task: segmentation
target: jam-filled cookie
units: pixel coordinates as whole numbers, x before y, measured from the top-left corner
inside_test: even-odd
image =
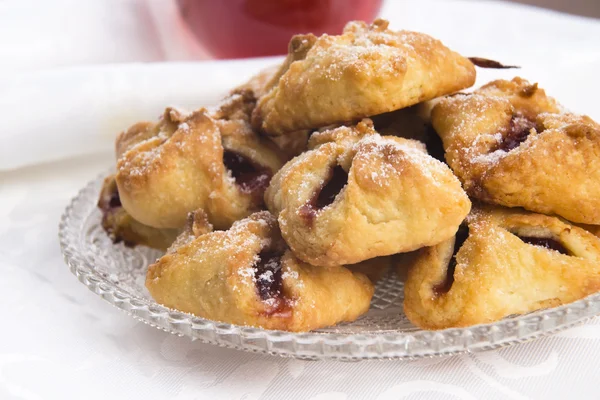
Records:
[[[353,264],[375,257],[409,251],[438,243],[451,237],[470,210],[470,202],[458,180],[446,165],[427,155],[423,144],[413,140],[380,135],[374,130],[370,120],[366,119],[357,125],[314,133],[309,142],[309,150],[286,164],[274,177],[265,194],[265,201],[270,211],[277,215],[283,236],[297,257],[313,265],[326,266]]]
[[[137,124],[117,138],[118,170],[116,178],[122,203],[126,210],[137,220],[147,225],[160,228],[182,228],[189,212],[199,208],[203,209],[216,229],[226,229],[234,222],[262,208],[264,191],[273,175],[283,163],[283,158],[273,144],[255,134],[249,125],[248,112],[253,106],[252,94],[245,95],[241,93],[232,95],[215,110],[201,109],[188,114],[169,108],[157,124]]]
[[[99,198],[98,205],[102,213],[102,226],[107,233],[115,243],[123,242],[126,246],[144,245],[150,247],[163,250],[167,249],[173,242],[179,233],[178,229],[158,229],[143,224],[136,220],[122,207],[118,190],[115,180],[114,175],[105,178]]]
[[[495,321],[510,315],[527,313],[541,308],[552,307],[575,301],[600,290],[600,239],[586,231],[559,218],[512,209],[480,209],[470,215],[455,237],[437,245],[419,250],[413,259],[404,288],[404,309],[409,320],[419,327],[429,329],[439,329],[464,326]]]
[[[471,61],[450,50],[439,41],[421,33],[389,30],[387,21],[379,19],[370,25],[363,22],[351,22],[346,25],[342,34],[337,36],[324,35],[318,38],[311,34],[295,36],[290,43],[288,59],[272,89],[260,98],[253,114],[253,125],[270,135],[280,135],[302,129],[309,129],[354,120],[403,108],[471,86],[475,80],[475,69]]]
[[[362,274],[353,272],[341,266],[329,268],[316,267],[300,261],[289,250],[280,235],[276,219],[269,213],[263,210],[233,224],[229,230],[204,233],[207,226],[204,220],[199,223],[199,236],[189,231],[181,242],[149,268],[146,281],[147,288],[156,301],[169,307],[194,314],[201,317],[235,324],[290,331],[307,331],[332,325],[342,321],[353,321],[368,310],[374,289],[368,278]]]
[[[484,201],[511,207],[522,207],[535,212],[559,215],[575,222],[600,225],[600,126],[588,117],[562,113],[554,99],[547,96],[538,86],[520,78],[510,81],[501,80],[492,82],[471,94],[459,94],[441,100],[432,110],[432,124],[444,143],[447,162],[461,180],[470,195]]]

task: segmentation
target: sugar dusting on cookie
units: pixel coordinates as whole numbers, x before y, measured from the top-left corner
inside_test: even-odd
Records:
[[[428,155],[424,144],[415,140],[405,139],[400,139],[393,137],[387,137],[376,134],[367,136],[354,145],[358,157],[366,157],[367,161],[372,153],[376,157],[386,154],[392,154],[399,160],[404,160],[411,165],[416,166],[418,171],[435,185],[440,185],[443,183],[438,180],[433,172],[443,166],[441,162]],[[394,163],[394,167],[388,162],[384,158],[382,163],[378,165],[376,170],[370,173],[370,177],[375,184],[381,187],[386,187],[389,183],[390,176],[402,174],[400,169],[403,163]],[[401,144],[398,140],[402,140]]]
[[[310,65],[316,71],[320,70],[331,81],[341,80],[348,71],[354,71],[372,79],[381,78],[382,75],[399,76],[404,73],[407,63],[412,63],[424,53],[439,53],[442,57],[445,50],[439,41],[425,34],[408,31],[394,31],[387,29],[388,23],[384,20],[376,20],[371,26],[360,22],[349,22],[341,36],[333,36],[325,35],[319,39],[309,52],[308,58],[317,61]],[[377,69],[373,68],[376,63]]]

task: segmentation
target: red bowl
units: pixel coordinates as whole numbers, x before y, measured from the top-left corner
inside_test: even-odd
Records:
[[[178,0],[179,9],[184,20],[204,48],[208,50],[213,57],[223,59],[253,57],[286,54],[289,40],[295,34],[313,32],[316,36],[324,33],[339,34],[347,22],[353,20],[362,20],[370,22],[375,18],[381,6],[382,0]]]

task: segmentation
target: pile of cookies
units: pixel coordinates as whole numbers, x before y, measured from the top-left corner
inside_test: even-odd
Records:
[[[106,179],[98,204],[103,213],[102,225],[113,240],[165,249],[167,253],[148,269],[146,287],[159,304],[213,320],[287,331],[306,331],[354,320],[368,310],[376,281],[394,267],[404,281],[404,312],[415,325],[431,330],[482,323],[574,301],[600,290],[600,180],[600,126],[591,119],[566,112],[538,86],[520,78],[494,81],[471,93],[458,92],[475,84],[475,65],[502,67],[491,61],[465,58],[425,34],[391,30],[383,19],[370,24],[351,21],[340,36],[297,35],[291,39],[288,56],[281,65],[267,69],[233,91],[217,106],[188,112],[168,107],[157,123],[140,122],[119,135],[116,144],[117,174]]]

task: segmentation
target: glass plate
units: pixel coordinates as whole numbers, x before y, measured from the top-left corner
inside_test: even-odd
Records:
[[[113,244],[101,227],[101,212],[95,207],[105,173],[84,187],[66,209],[60,222],[59,235],[62,251],[72,273],[93,292],[112,304],[147,324],[181,336],[185,335],[204,342],[243,350],[306,359],[330,359],[351,360],[374,359],[408,359],[455,354],[463,352],[487,350],[525,341],[564,329],[600,313],[600,294],[596,294],[568,305],[542,310],[518,317],[509,317],[495,323],[437,331],[427,331],[416,328],[408,321],[403,312],[403,284],[392,274],[378,282],[369,312],[356,321],[307,333],[293,333],[240,326],[208,320],[167,308],[153,301],[144,285],[146,267],[162,254],[158,251],[140,246],[133,248]]]

